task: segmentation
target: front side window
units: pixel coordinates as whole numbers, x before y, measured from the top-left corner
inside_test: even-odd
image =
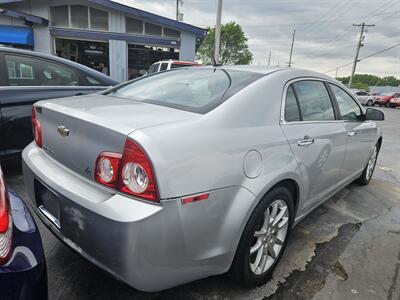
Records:
[[[158,73],[151,76],[146,76],[117,88],[107,91],[106,94],[138,101],[160,105],[197,113],[207,113],[222,103],[238,91],[262,76],[262,74],[251,72],[206,68],[183,68],[167,72]]]
[[[319,81],[307,80],[302,81],[294,82],[293,86],[297,95],[299,103],[303,121],[324,121],[335,120],[334,112],[331,100],[328,92],[323,82]]]
[[[301,121],[299,109],[294,92],[292,86],[289,86],[286,97],[285,104],[285,121],[290,122],[297,121]]]
[[[75,72],[71,69],[45,60],[32,58],[23,56],[5,55],[5,57],[7,68],[9,85],[12,86],[74,86],[79,85],[79,81]]]
[[[160,69],[160,71],[163,71],[168,69],[168,63],[162,63]]]
[[[349,94],[344,91],[344,90],[337,86],[332,84],[329,84],[338,104],[342,119],[347,120],[354,121],[361,120],[362,118],[362,112],[360,108]]]

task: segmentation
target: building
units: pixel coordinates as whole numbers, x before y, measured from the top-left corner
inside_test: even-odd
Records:
[[[75,1],[55,0],[0,0],[0,45],[5,45],[33,50],[57,55],[86,65],[109,75],[115,80],[122,81],[137,77],[142,70],[147,70],[151,64],[157,61],[167,59],[175,59],[193,61],[198,46],[207,33],[205,29],[164,17],[108,0],[79,0]]]

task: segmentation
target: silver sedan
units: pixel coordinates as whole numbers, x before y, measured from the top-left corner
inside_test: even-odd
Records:
[[[319,205],[354,180],[364,186],[370,181],[382,141],[380,130],[372,120],[384,120],[383,112],[370,108],[365,111],[344,86],[329,77],[305,70],[249,66],[209,67],[178,69],[143,77],[95,95],[36,102],[32,117],[35,141],[23,151],[24,180],[33,207],[44,224],[67,245],[98,266],[137,289],[145,291],[158,291],[212,275],[227,273],[237,282],[246,286],[257,286],[267,282],[283,253],[292,227]]]

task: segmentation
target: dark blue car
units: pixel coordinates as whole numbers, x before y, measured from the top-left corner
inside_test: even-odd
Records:
[[[41,238],[35,222],[32,216],[22,200],[14,193],[6,188],[1,168],[0,166],[0,299],[5,300],[47,299],[48,295],[47,284],[47,276],[45,260]]]

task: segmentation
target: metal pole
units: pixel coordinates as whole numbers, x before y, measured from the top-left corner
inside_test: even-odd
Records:
[[[351,75],[349,81],[349,88],[351,88],[353,80],[354,74],[355,76],[356,67],[358,60],[360,49],[363,45],[362,43],[363,41],[363,36],[365,27],[371,27],[375,26],[375,24],[367,25],[363,22],[362,24],[353,24],[353,26],[361,27],[361,30],[359,38],[357,45],[356,52],[353,64]]]
[[[268,66],[270,66],[271,54],[271,50],[269,53],[268,64]]]
[[[293,33],[291,46],[290,55],[288,66],[289,67],[291,67],[292,61],[292,57],[294,44],[295,36],[295,31],[294,29]]]
[[[220,62],[220,49],[221,29],[221,25],[222,5],[222,0],[218,0],[217,3],[217,14],[216,19],[215,36],[214,55],[215,61],[218,65]]]
[[[179,21],[179,0],[176,0],[176,21]]]

